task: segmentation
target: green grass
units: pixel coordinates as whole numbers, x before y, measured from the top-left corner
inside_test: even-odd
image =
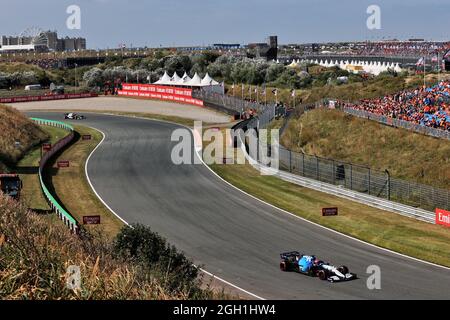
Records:
[[[105,207],[93,192],[87,180],[85,173],[85,165],[89,155],[100,142],[103,137],[99,131],[82,126],[75,126],[77,141],[61,153],[54,161],[50,163],[52,166],[46,169],[45,177],[46,183],[53,191],[59,201],[78,222],[82,223],[83,215],[100,215],[101,219],[101,225],[86,226],[88,231],[96,232],[100,231],[110,238],[113,238],[120,230],[124,224]],[[65,168],[57,169],[55,163],[59,160],[70,160],[70,168]],[[81,135],[91,135],[93,140],[82,140]]]
[[[20,160],[16,167],[12,170],[20,174],[20,177],[23,182],[22,198],[29,208],[40,210],[48,210],[49,207],[41,190],[38,174],[38,170],[41,153],[41,148],[40,145],[29,151],[22,160]],[[49,137],[48,142],[53,144],[68,134],[66,130],[58,128],[45,126],[41,126],[41,128]]]
[[[316,109],[305,114],[299,119],[292,119],[281,140],[282,144],[289,149],[296,151],[318,156],[367,166],[380,171],[389,170],[392,176],[441,188],[450,188],[450,141],[431,137],[411,132],[407,130],[385,126],[376,122],[354,117],[337,110]]]
[[[27,153],[35,146],[48,138],[48,136],[35,124],[22,113],[8,106],[0,105],[0,172],[4,170],[7,167],[12,167]]]
[[[211,165],[212,169],[227,181],[246,192],[271,204],[311,221],[370,243],[404,254],[450,267],[450,252],[448,245],[450,238],[450,231],[444,227],[425,223],[420,221],[370,207],[341,198],[298,186],[275,177],[261,175],[249,165]],[[333,217],[321,217],[321,207],[339,207],[339,216]]]

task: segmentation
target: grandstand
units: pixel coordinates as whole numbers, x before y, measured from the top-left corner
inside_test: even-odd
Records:
[[[450,132],[450,81],[442,81],[435,85],[430,87],[420,87],[413,90],[406,90],[392,95],[388,95],[382,98],[376,99],[366,99],[354,104],[350,103],[345,104],[345,107],[356,110],[361,110],[370,112],[377,115],[381,115],[410,122],[424,126],[442,130]]]

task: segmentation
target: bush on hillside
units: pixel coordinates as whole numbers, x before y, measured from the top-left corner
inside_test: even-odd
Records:
[[[167,287],[171,290],[181,290],[192,289],[198,286],[197,280],[198,278],[198,269],[194,267],[192,262],[186,258],[184,254],[179,252],[175,247],[170,245],[158,234],[154,232],[148,227],[141,225],[136,225],[132,227],[124,227],[116,238],[114,246],[114,251],[116,255],[127,260],[130,260],[139,265],[144,269],[165,273]]]
[[[200,281],[196,279],[196,271],[184,256],[168,245],[166,241],[144,227],[139,227],[135,230],[125,227],[115,244],[104,238],[99,232],[91,236],[78,237],[74,235],[58,220],[52,220],[48,217],[39,216],[28,210],[25,204],[14,201],[0,194],[0,299],[65,300],[82,300],[91,299],[95,300],[156,299],[201,299],[224,298],[207,290],[200,289]],[[66,285],[71,276],[67,272],[69,266],[79,266],[81,276],[81,289],[71,289]],[[158,268],[154,264],[160,262]]]
[[[8,165],[13,165],[23,157],[23,155],[33,147],[44,141],[48,138],[47,134],[20,112],[10,107],[0,105],[0,131],[2,134],[0,137],[0,163]]]

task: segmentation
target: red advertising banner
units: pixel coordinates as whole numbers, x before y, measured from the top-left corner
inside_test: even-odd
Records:
[[[118,90],[118,95],[122,96],[151,99],[154,99],[177,102],[195,105],[198,106],[203,106],[203,101],[198,99],[192,98],[192,89],[177,87],[155,85],[137,84],[122,84],[122,90]]]
[[[0,98],[0,103],[17,103],[24,102],[45,101],[57,100],[72,99],[77,99],[84,98],[97,97],[98,95],[97,94],[89,93],[81,93],[79,94],[72,94],[50,95],[32,96],[12,97],[4,98]]]
[[[444,209],[438,209],[437,207],[436,212],[436,224],[445,226],[450,227],[450,211],[442,210]]]

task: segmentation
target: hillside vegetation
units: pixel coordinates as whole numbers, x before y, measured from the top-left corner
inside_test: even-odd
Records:
[[[10,107],[0,105],[0,170],[4,170],[4,166],[10,166],[16,164],[24,155],[28,151],[33,147],[44,141],[48,138],[47,134],[31,121],[23,114],[16,110]]]
[[[65,300],[82,300],[167,299],[212,299],[227,298],[221,293],[214,293],[208,289],[201,288],[201,280],[198,276],[198,271],[187,258],[150,229],[142,226],[124,227],[114,241],[107,240],[99,234],[79,237],[71,234],[64,225],[51,222],[48,218],[39,216],[28,210],[24,204],[13,201],[0,194],[0,299]],[[80,286],[68,287],[68,283],[76,284],[68,271],[69,266],[79,266],[81,279]]]
[[[387,168],[394,177],[401,178],[443,188],[450,189],[450,141],[426,136],[402,129],[385,126],[376,122],[354,117],[337,110],[317,109],[304,114],[300,119],[292,119],[282,139],[282,144],[286,147],[293,150],[322,157],[368,166],[374,169],[383,171]]]

